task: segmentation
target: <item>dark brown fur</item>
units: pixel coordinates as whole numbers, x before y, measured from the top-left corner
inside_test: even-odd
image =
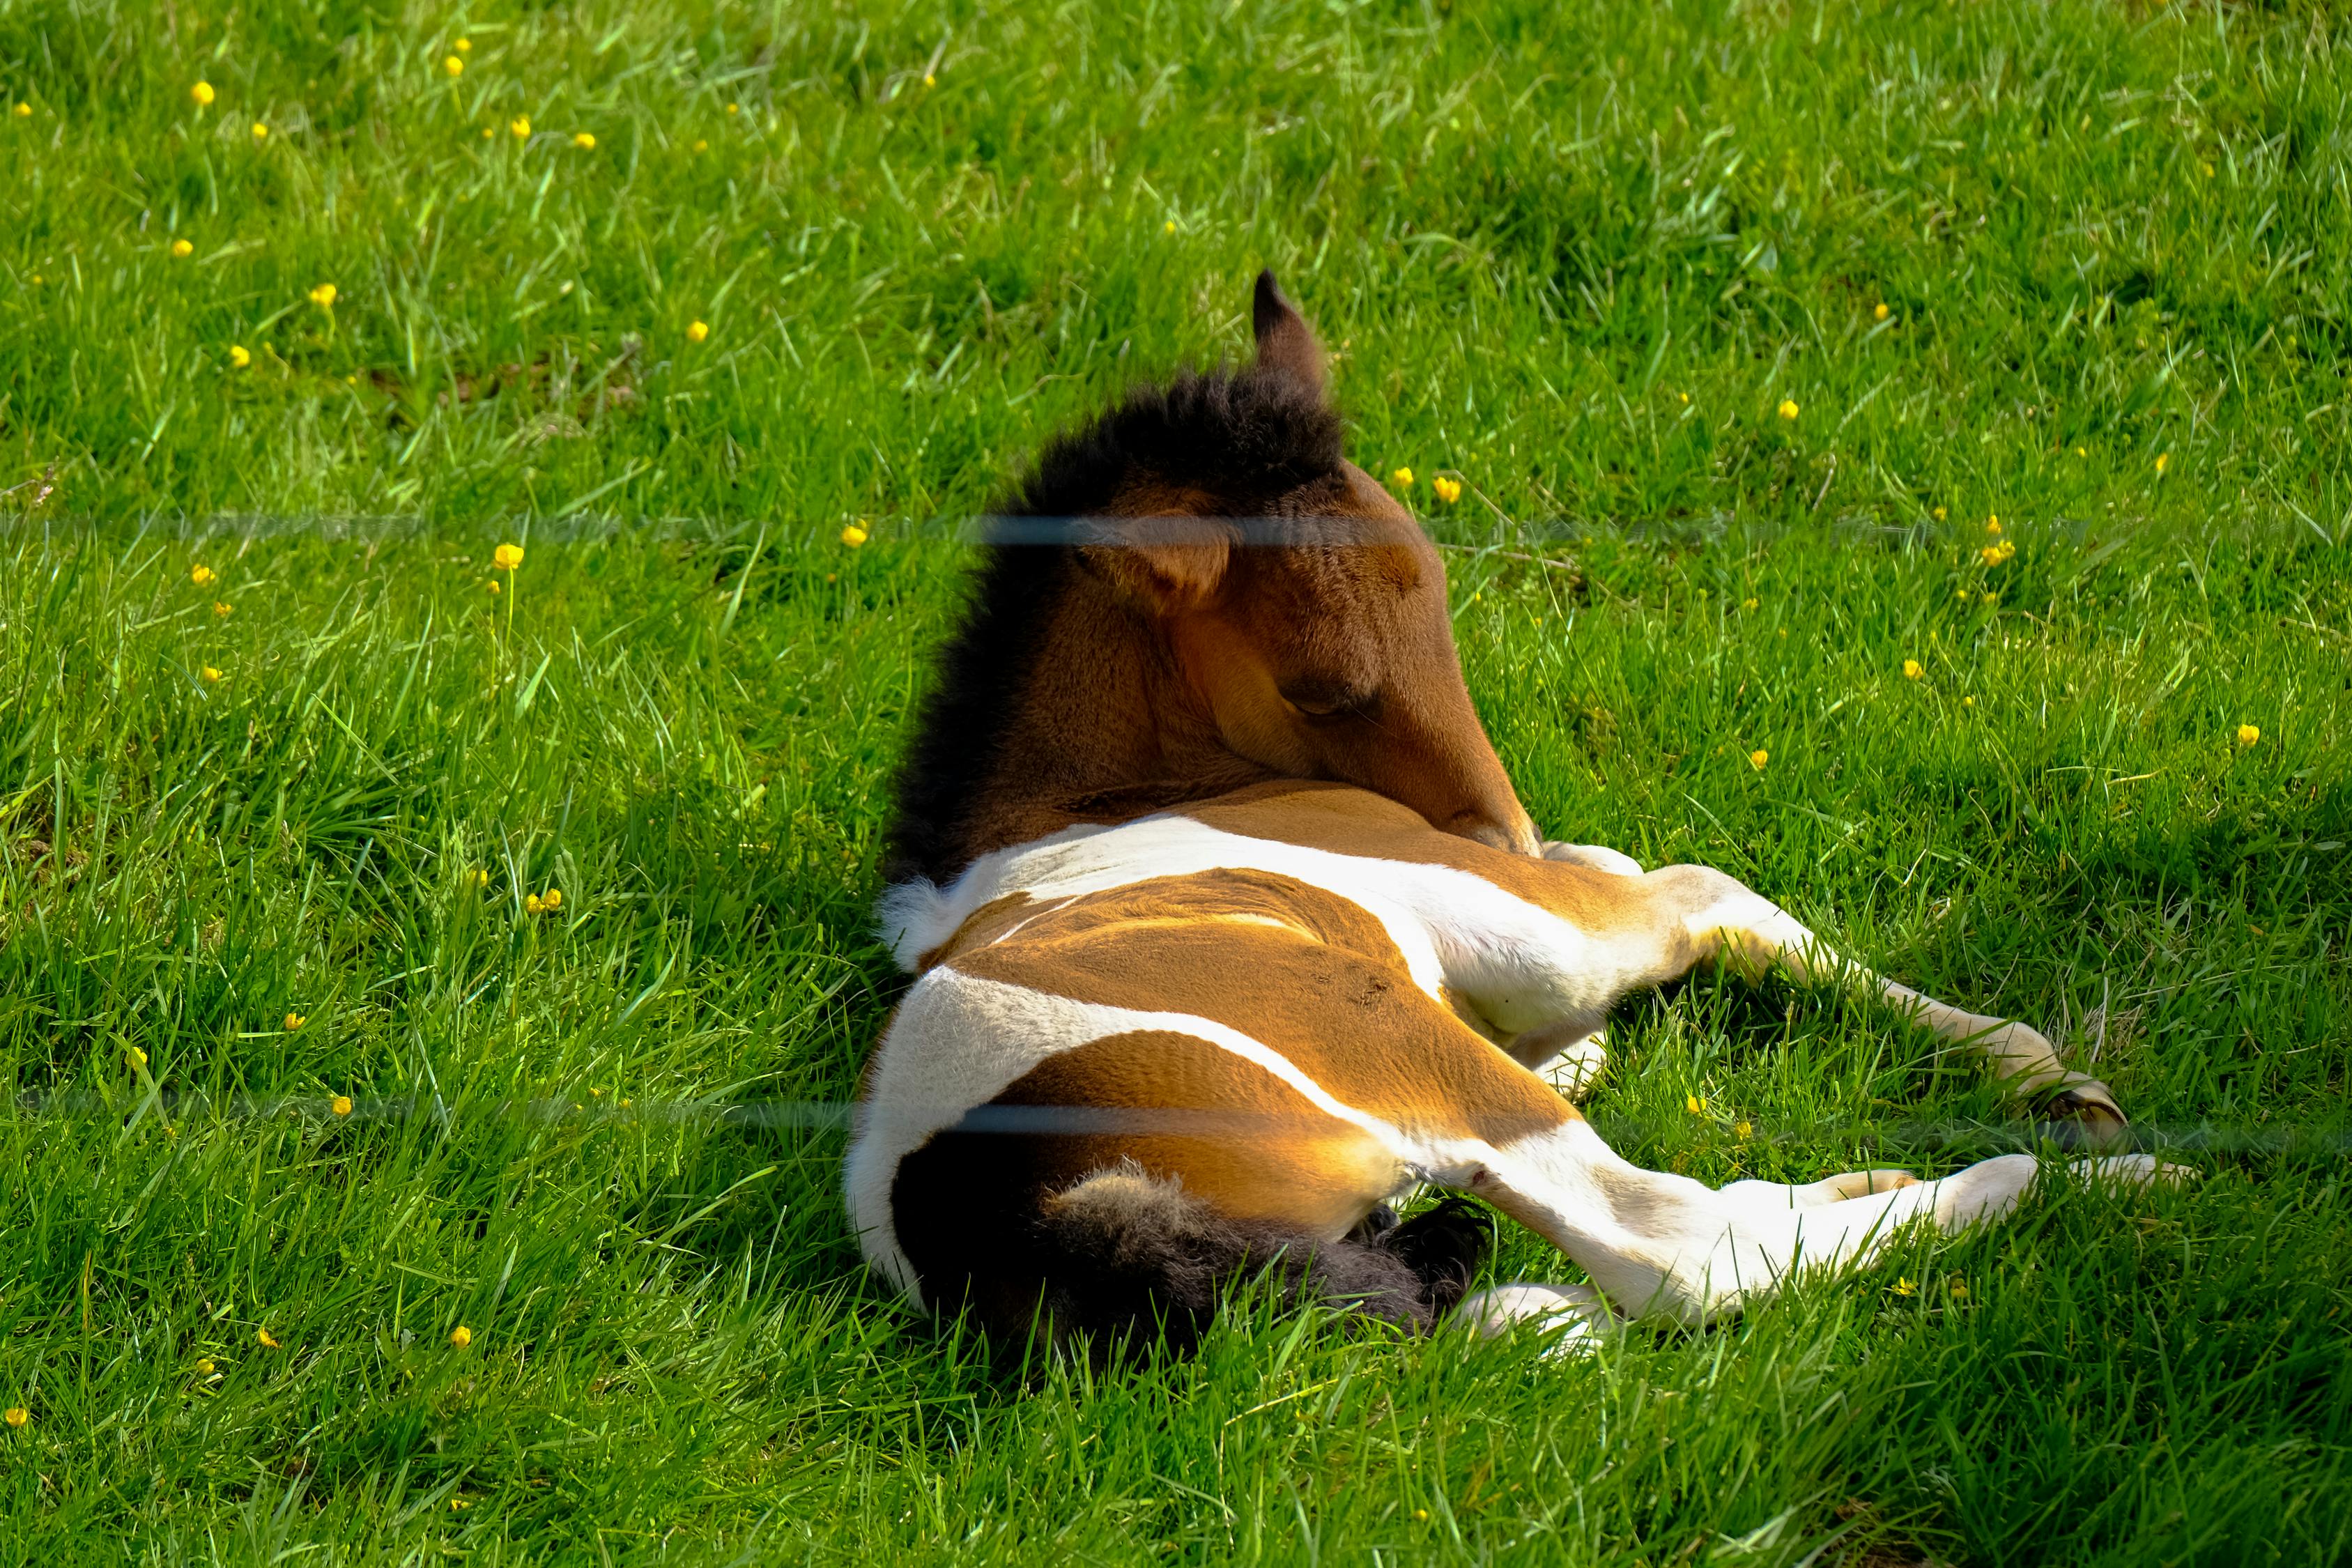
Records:
[[[1320,354],[1309,329],[1265,275],[1255,299],[1259,359],[1246,371],[1181,375],[1165,387],[1139,389],[1101,419],[1050,445],[996,525],[1001,542],[986,548],[964,624],[947,644],[898,780],[888,875],[946,882],[981,855],[1081,822],[1122,822],[1271,778],[1338,778],[1391,795],[1444,828],[1529,852],[1533,834],[1463,688],[1444,602],[1443,564],[1407,512],[1341,454],[1339,420],[1324,401]]]

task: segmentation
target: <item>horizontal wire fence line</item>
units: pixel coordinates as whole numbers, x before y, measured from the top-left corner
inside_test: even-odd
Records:
[[[439,1094],[363,1097],[215,1095],[159,1089],[111,1097],[93,1090],[20,1092],[13,1106],[22,1121],[131,1124],[151,1117],[177,1125],[296,1119],[331,1123],[427,1121],[446,1128],[483,1120],[536,1125],[584,1121],[841,1132],[851,1128],[856,1107],[852,1101],[784,1099],[736,1101],[637,1099],[608,1093],[581,1099],[539,1098],[459,1108]],[[1118,1108],[982,1105],[961,1115],[958,1131],[1004,1134],[1233,1136],[1291,1125],[1273,1114],[1188,1108]],[[2067,1123],[1959,1120],[1875,1121],[1824,1119],[1756,1129],[1738,1142],[1758,1146],[1832,1138],[1916,1147],[1999,1145],[2028,1151],[2054,1137],[2063,1142]],[[2332,1155],[2352,1154],[2352,1125],[2130,1122],[2125,1131],[2136,1147],[2163,1151]],[[1607,1118],[1622,1138],[1688,1129],[1697,1119],[1622,1120]]]
[[[304,538],[332,542],[461,542],[496,537],[529,543],[699,541],[729,545],[804,538],[831,541],[845,527],[857,527],[872,540],[978,544],[1109,543],[1108,528],[1140,543],[1154,524],[1171,528],[1166,542],[1194,541],[1207,528],[1242,545],[1290,543],[1303,519],[1276,517],[1138,518],[1009,516],[982,511],[915,515],[845,510],[819,516],[727,518],[577,512],[539,516],[499,515],[461,519],[407,514],[158,513],[109,518],[0,510],[0,541],[165,538],[180,542]],[[1470,550],[1570,545],[1599,538],[1685,544],[1790,533],[1791,526],[1727,510],[1660,519],[1578,518],[1514,519],[1496,510],[1477,512],[1465,504],[1436,513],[1416,512],[1416,520],[1441,546]],[[1837,519],[1838,531],[1883,542],[1923,546],[1962,540],[1966,530],[1936,522],[1924,513],[1915,520]],[[2091,520],[2063,517],[2042,521],[2037,531],[2075,541],[2087,536]],[[1352,520],[1313,518],[1318,544],[1346,543],[1332,534]]]
[[[844,527],[857,526],[872,539],[974,543],[1101,543],[1103,529],[1158,521],[1241,530],[1241,542],[1277,542],[1302,520],[1284,517],[1136,518],[1016,516],[985,510],[916,514],[846,509],[810,516],[630,514],[579,510],[459,517],[420,513],[186,512],[168,510],[104,516],[9,507],[0,491],[0,540],[162,537],[180,541],[306,538],[332,542],[464,541],[489,537],[548,543],[704,541],[715,543],[834,538]],[[1468,549],[1569,545],[1597,539],[1689,545],[1737,537],[1761,540],[1822,529],[1858,542],[1920,548],[1976,542],[1968,522],[1937,520],[1924,508],[1868,509],[1804,523],[1729,509],[1654,517],[1616,515],[1514,517],[1474,488],[1459,501],[1431,507],[1415,491],[1403,497],[1422,526],[1442,545]],[[2352,510],[2330,525],[2306,516],[2283,521],[2273,531],[2249,530],[2246,538],[2310,538],[2336,548],[2352,542]],[[2030,538],[2084,544],[2101,525],[2096,519],[2063,512],[2013,522]],[[1314,520],[1326,531],[1349,520],[1327,517]]]

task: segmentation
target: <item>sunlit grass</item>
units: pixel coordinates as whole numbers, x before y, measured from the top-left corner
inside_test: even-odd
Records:
[[[0,1057],[18,1109],[0,1128],[0,1456],[12,1550],[33,1558],[105,1540],[143,1557],[775,1559],[1758,1562],[1839,1561],[2323,1563],[2352,1552],[2352,1206],[2346,1202],[2352,634],[2341,392],[2343,88],[2326,17],[2016,5],[1851,10],[1256,6],[1035,14],[606,5],[508,16],[26,4],[0,15]],[[1526,1345],[1401,1344],[1246,1304],[1195,1360],[1129,1373],[991,1365],[964,1331],[911,1321],[864,1279],[836,1198],[837,1113],[898,984],[866,933],[888,771],[962,563],[941,521],[982,504],[1048,430],[1175,362],[1241,352],[1246,279],[1270,262],[1319,322],[1359,461],[1398,483],[1448,542],[1463,658],[1496,742],[1548,833],[1733,870],[1907,983],[2047,1028],[2204,1177],[2184,1193],[2053,1192],[2002,1230],[1928,1243],[1707,1334],[1635,1333],[1590,1363],[1547,1365]],[[1627,1008],[1591,1117],[1630,1155],[1709,1180],[1957,1163],[2030,1137],[1981,1078],[1885,1013],[1820,993],[1700,984]],[[1564,1262],[1510,1235],[1503,1268],[1564,1279]]]

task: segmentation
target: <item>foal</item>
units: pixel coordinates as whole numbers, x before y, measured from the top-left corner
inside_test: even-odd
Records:
[[[1937,1003],[1834,956],[1789,914],[1718,871],[1685,865],[1646,873],[1614,850],[1540,841],[1471,707],[1452,640],[1442,560],[1406,511],[1343,455],[1315,337],[1267,274],[1255,286],[1255,364],[1136,393],[1095,424],[1050,446],[1006,518],[1080,520],[1053,541],[991,548],[903,772],[885,932],[916,980],[869,1062],[845,1173],[849,1210],[871,1266],[919,1304],[971,1308],[996,1335],[1161,1328],[1189,1343],[1236,1273],[1270,1270],[1287,1294],[1322,1296],[1415,1328],[1450,1310],[1487,1331],[1528,1318],[1583,1334],[1612,1309],[1702,1322],[1769,1293],[1793,1268],[1858,1261],[1914,1218],[1948,1230],[2011,1207],[2036,1174],[2031,1156],[1993,1158],[1937,1182],[1865,1170],[1796,1187],[1748,1180],[1718,1189],[1621,1160],[1569,1103],[1603,1064],[1599,1029],[1617,999],[1711,963],[1863,985],[1989,1059],[2019,1093],[2050,1094],[2096,1136],[2120,1131],[2123,1118],[2105,1086],[2064,1068],[2040,1033]],[[1458,1203],[1383,1229],[1387,1202],[1423,1182],[1474,1194],[1557,1245],[1600,1287],[1506,1286],[1462,1301],[1486,1229]],[[2128,1155],[2075,1167],[2144,1181],[2155,1163]]]

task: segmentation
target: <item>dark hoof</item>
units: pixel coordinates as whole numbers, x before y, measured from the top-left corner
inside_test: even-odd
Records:
[[[2042,1110],[2051,1137],[2066,1147],[2109,1149],[2126,1146],[2129,1140],[2128,1122],[2105,1084],[2084,1078],[2062,1087],[2043,1102]]]

